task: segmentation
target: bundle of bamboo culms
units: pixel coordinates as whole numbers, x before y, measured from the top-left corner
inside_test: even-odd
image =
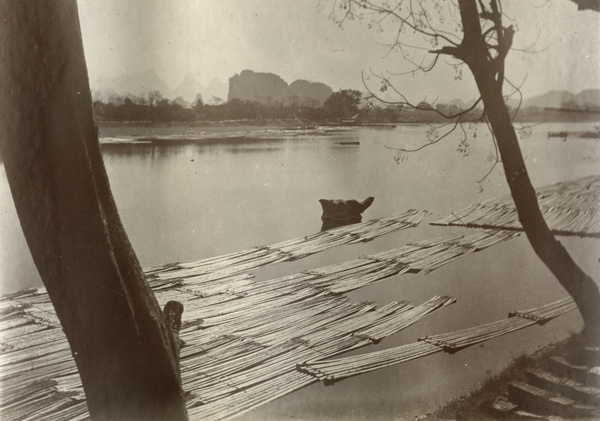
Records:
[[[336,310],[330,305],[296,315],[297,323],[281,314],[282,321],[272,320],[265,326],[241,327],[232,334],[222,337],[217,341],[220,345],[209,349],[203,348],[201,353],[191,349],[186,350],[192,355],[182,355],[182,373],[184,385],[188,385],[188,379],[199,383],[194,385],[194,393],[198,398],[199,403],[207,404],[235,395],[239,406],[250,405],[246,401],[248,393],[256,387],[265,388],[264,383],[273,381],[292,370],[296,361],[328,354],[324,354],[324,350],[341,352],[360,342],[366,343],[365,337],[355,338],[349,344],[345,337],[351,337],[353,331],[345,329],[351,325],[357,330],[367,327],[375,322],[373,315],[385,318],[394,314],[384,313],[380,315],[373,311],[374,305],[339,303]],[[341,326],[337,321],[341,318],[347,321],[347,326]],[[215,379],[215,382],[207,382],[207,379]]]
[[[433,312],[452,304],[456,302],[454,298],[446,296],[436,296],[428,301],[414,308],[409,309],[403,312],[398,312],[395,317],[383,322],[378,323],[367,329],[356,332],[354,336],[365,336],[371,338],[374,342],[378,342],[384,338],[398,332],[403,329],[415,323]],[[382,311],[381,309],[376,311]]]
[[[2,419],[51,419],[51,413],[70,407],[84,401],[84,397],[76,367],[66,340],[55,315],[49,312],[51,308],[47,294],[30,291],[20,295],[12,295],[9,299],[0,300],[1,304],[0,332],[3,344],[0,359],[0,381],[1,387],[0,398]],[[74,374],[77,378],[73,384],[69,382]],[[61,384],[60,379],[66,379]]]
[[[185,305],[184,321],[180,335],[187,345],[181,350],[181,369],[183,388],[188,394],[191,413],[203,413],[199,406],[212,414],[206,419],[219,419],[245,411],[312,382],[314,378],[295,372],[296,363],[322,359],[378,342],[452,302],[449,297],[438,297],[415,307],[406,302],[393,302],[380,308],[371,303],[351,303],[341,294],[403,273],[413,268],[432,269],[423,260],[450,250],[478,250],[510,238],[513,234],[486,232],[467,236],[445,237],[301,273],[265,280],[255,280],[251,275],[238,273],[211,279],[196,274],[171,280],[159,280],[152,283],[160,303],[175,299]],[[3,335],[0,345],[0,379],[3,399],[0,404],[3,419],[69,419],[81,416],[85,402],[74,362],[47,295],[42,290],[25,292],[0,299],[0,331]],[[261,248],[235,257],[237,264],[249,256],[261,255]],[[40,390],[30,386],[42,379],[51,380]],[[223,272],[226,268],[213,264],[214,269]],[[289,377],[295,380],[281,381]],[[43,401],[43,407],[36,404]]]
[[[192,382],[201,379],[200,384],[205,385],[207,376],[198,376],[198,366],[220,380],[213,385],[219,390],[205,393],[210,397],[205,401],[240,391],[240,386],[223,387],[228,384],[227,378],[236,374],[240,367],[257,367],[248,378],[252,381],[258,381],[266,376],[275,375],[279,372],[265,363],[280,351],[276,349],[262,352],[268,345],[277,346],[283,341],[292,341],[301,336],[304,342],[298,342],[306,352],[301,355],[291,355],[292,359],[287,365],[288,369],[294,365],[298,358],[314,357],[322,354],[323,350],[315,351],[316,346],[338,352],[354,347],[360,343],[373,343],[363,336],[369,334],[367,329],[377,325],[378,319],[385,320],[406,309],[406,304],[393,303],[377,311],[372,304],[350,304],[340,297],[333,297],[320,294],[313,296],[303,292],[312,288],[306,285],[297,291],[289,294],[296,295],[287,305],[271,306],[269,313],[274,317],[265,317],[265,310],[254,308],[255,313],[241,312],[232,320],[221,321],[219,329],[244,335],[249,340],[236,340],[231,333],[224,337],[225,341],[218,342],[218,336],[210,336],[210,329],[205,328],[203,333],[188,326],[187,331],[182,331],[182,336],[191,346],[185,347],[182,353],[182,373],[185,385],[188,380],[187,367],[193,367],[193,376],[188,379]],[[346,319],[346,326],[336,325],[330,329],[325,322],[335,323],[340,319]],[[222,345],[213,348],[214,357],[206,348],[216,342]],[[193,358],[200,356],[206,360],[206,365],[201,365]],[[329,342],[337,336],[339,344],[334,348]],[[353,330],[361,333],[350,340]],[[72,373],[73,365],[67,366],[67,373]],[[299,300],[310,297],[310,302],[303,303]],[[201,333],[201,338],[193,338],[194,333]],[[203,349],[197,348],[198,344],[206,345]],[[57,362],[55,353],[51,362]],[[265,372],[261,374],[257,372],[259,368]],[[36,379],[40,372],[33,374]],[[257,346],[259,340],[265,342]],[[65,357],[69,357],[69,353],[65,351]]]
[[[275,306],[268,312],[258,308],[255,313],[240,313],[238,318],[202,331],[189,327],[180,335],[190,345],[183,348],[181,358],[181,371],[184,390],[190,392],[190,408],[211,403],[206,409],[217,408],[211,418],[218,419],[244,411],[309,384],[314,379],[295,376],[295,382],[284,382],[285,388],[281,387],[281,379],[293,373],[296,362],[336,354],[378,341],[384,335],[391,334],[415,322],[432,311],[448,304],[453,300],[438,298],[414,308],[407,303],[391,303],[378,310],[372,303],[348,303],[344,297],[321,295],[315,297],[303,296],[286,305]],[[7,398],[6,402],[18,402],[2,408],[3,419],[19,419],[25,413],[34,418],[44,418],[51,413],[56,417],[81,411],[81,385],[68,350],[63,342],[61,358],[57,352],[51,352],[46,356],[29,356],[6,372],[3,392]],[[21,385],[35,383],[39,378],[56,379],[38,391],[30,387],[23,389]],[[302,303],[302,297],[309,300]]]
[[[268,382],[264,382],[255,387],[243,392],[244,398],[240,400],[237,395],[231,396],[199,406],[195,406],[188,409],[188,415],[191,420],[228,420],[241,415],[249,411],[285,395],[317,382],[313,377],[305,375],[294,370],[290,370],[272,381]]]
[[[210,387],[201,387],[198,393],[204,406],[191,409],[192,413],[204,419],[222,418],[226,414],[233,414],[246,411],[315,381],[312,377],[294,374],[296,362],[327,357],[379,341],[383,335],[392,334],[414,323],[434,311],[454,302],[450,297],[435,297],[428,302],[413,308],[407,303],[392,303],[378,310],[372,304],[352,305],[345,306],[353,310],[342,318],[327,314],[299,325],[301,336],[290,336],[287,341],[266,349],[247,349],[248,367],[243,374],[234,378],[231,373],[240,367],[231,368],[232,362],[222,352],[222,346],[215,350],[219,359],[218,364],[208,361],[211,378],[227,379],[233,387],[228,391],[222,388],[213,391]],[[252,336],[261,343],[265,337],[259,337],[255,328]],[[206,384],[208,375],[200,376],[200,383]],[[210,355],[201,355],[197,358],[210,360]],[[323,320],[323,316],[334,319],[333,323]],[[294,377],[283,383],[280,378]],[[193,377],[198,378],[199,372],[195,370]],[[257,344],[245,344],[250,348]]]
[[[513,317],[482,325],[454,332],[421,338],[420,340],[436,345],[445,350],[452,351],[461,349],[472,345],[478,343],[518,330],[536,323],[537,322],[531,320]]]
[[[312,361],[298,364],[297,369],[298,371],[315,377],[318,381],[322,381],[326,384],[332,384],[336,381],[353,376],[358,375],[399,364],[408,361],[442,351],[442,349],[434,345],[423,342],[416,342],[410,344],[374,352],[336,359]]]
[[[515,237],[518,233],[495,230],[487,230],[467,236],[446,236],[431,240],[415,243],[372,255],[366,256],[366,258],[375,260],[380,262],[385,261],[393,261],[398,265],[407,267],[409,271],[414,272],[424,271],[428,273],[459,258],[476,251],[479,251]]]
[[[267,305],[273,299],[289,300],[291,291],[310,286],[314,290],[305,290],[306,294],[330,293],[339,294],[372,284],[406,272],[431,271],[458,258],[514,237],[518,233],[497,231],[488,231],[464,237],[445,237],[395,249],[345,262],[275,279],[257,282],[248,277],[239,277],[234,284],[233,278],[225,278],[197,284],[194,277],[180,280],[177,285],[169,290],[163,288],[158,295],[161,301],[176,299],[183,302],[191,299],[190,308],[185,308],[189,319],[203,319],[206,325],[230,318],[237,318],[236,312],[250,306]],[[229,302],[226,312],[220,311]],[[202,300],[194,300],[193,297],[202,297]]]
[[[302,363],[297,366],[298,371],[308,374],[327,384],[349,377],[396,365],[411,360],[443,351],[452,352],[483,342],[538,323],[543,324],[549,320],[576,308],[574,302],[569,297],[555,302],[531,309],[511,313],[509,318],[478,326],[444,334],[420,338],[418,342],[374,352],[336,359],[321,359]]]
[[[408,267],[396,264],[394,261],[376,261],[363,258],[359,258],[351,261],[336,264],[305,272],[310,278],[306,280],[315,288],[324,289],[337,294],[348,292],[380,281],[408,271]]]
[[[551,319],[559,315],[576,308],[576,303],[569,297],[554,302],[534,309],[517,311],[509,313],[509,317],[518,317],[535,321],[542,324]]]
[[[548,225],[552,232],[558,235],[575,235],[583,237],[600,237],[600,176],[593,176],[556,184],[537,189],[537,197],[540,208]],[[479,204],[474,204],[460,211],[454,212],[450,215],[432,222],[431,225],[442,225],[505,229],[510,230],[522,230],[511,195],[507,195],[500,198],[486,201]]]
[[[532,325],[538,323],[542,324],[577,307],[571,298],[568,297],[542,306],[527,310],[511,312],[508,318],[494,322],[450,333],[425,337],[420,339],[421,340],[437,345],[447,350],[456,350],[518,330]]]
[[[395,216],[376,219],[361,223],[349,225],[285,241],[267,246],[255,247],[242,251],[195,261],[169,264],[149,269],[146,273],[152,284],[162,288],[169,282],[177,282],[182,278],[195,277],[196,284],[225,278],[273,263],[296,260],[340,245],[369,241],[377,237],[391,232],[417,226],[430,212],[411,209]]]

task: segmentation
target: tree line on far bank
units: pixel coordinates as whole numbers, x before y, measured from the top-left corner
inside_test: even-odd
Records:
[[[251,120],[255,121],[274,120],[340,121],[350,119],[363,121],[396,122],[401,111],[396,107],[384,107],[367,102],[361,103],[361,92],[356,90],[341,90],[332,94],[322,105],[317,101],[301,101],[293,97],[289,98],[285,101],[242,101],[236,98],[227,102],[215,96],[206,104],[199,99],[190,108],[175,100],[169,100],[156,90],[141,96],[129,95],[112,95],[108,100],[94,99],[93,106],[96,119],[100,122],[133,122],[174,123],[211,122],[233,120]]]

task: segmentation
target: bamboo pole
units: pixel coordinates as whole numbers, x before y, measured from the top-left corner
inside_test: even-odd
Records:
[[[599,214],[600,192],[600,176],[590,176],[537,189],[537,198],[545,220],[552,231],[561,235],[575,235],[583,237],[600,237],[600,218]],[[435,225],[447,225],[522,230],[511,195],[471,205],[460,211],[455,212],[448,216],[437,220],[430,224]]]

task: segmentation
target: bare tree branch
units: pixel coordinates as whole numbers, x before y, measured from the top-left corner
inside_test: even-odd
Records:
[[[449,131],[433,140],[415,149],[397,148],[384,145],[385,148],[392,150],[396,150],[400,152],[407,152],[411,153],[420,151],[430,146],[435,145],[455,131],[457,127],[461,124],[461,120],[463,116],[461,114],[457,119],[454,125]],[[464,134],[464,128],[463,131]],[[462,129],[462,124],[461,127]]]

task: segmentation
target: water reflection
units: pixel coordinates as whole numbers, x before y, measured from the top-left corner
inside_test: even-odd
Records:
[[[321,219],[323,220],[322,231],[329,229],[351,224],[361,222],[362,217],[361,216],[364,211],[371,206],[374,201],[374,197],[371,196],[362,202],[359,202],[355,200],[345,200],[335,199],[337,200],[319,199],[323,211]]]
[[[100,149],[103,156],[115,157],[119,156],[128,157],[139,156],[143,157],[152,155],[154,151],[154,148],[152,144],[145,143],[143,144],[129,144],[107,143],[100,143]]]
[[[345,218],[333,219],[323,219],[321,231],[324,231],[332,229],[343,226],[348,225],[359,223],[362,221],[362,216],[358,215],[359,216]]]
[[[285,147],[283,140],[255,140],[249,143],[246,138],[244,142],[234,139],[227,139],[227,141],[220,139],[218,140],[204,140],[201,142],[170,140],[152,140],[143,142],[123,143],[100,143],[100,149],[104,157],[136,157],[157,159],[191,152],[196,153],[207,153],[224,151],[235,154],[248,153],[266,153],[278,151]]]

